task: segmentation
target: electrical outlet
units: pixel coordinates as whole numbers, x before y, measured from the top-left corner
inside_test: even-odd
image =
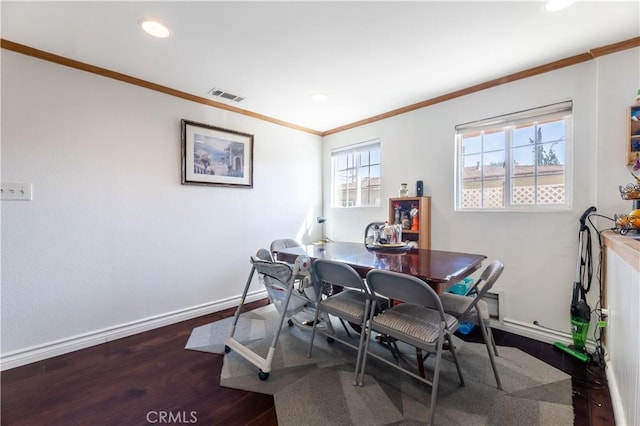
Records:
[[[1,200],[32,201],[32,183],[14,183],[4,182],[0,184]]]

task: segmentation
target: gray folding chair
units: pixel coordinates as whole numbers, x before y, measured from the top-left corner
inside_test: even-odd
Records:
[[[325,298],[320,291],[316,304],[316,312],[308,355],[311,358],[315,335],[317,331],[327,336],[331,341],[335,340],[356,350],[357,354],[354,373],[354,385],[357,385],[357,375],[361,360],[365,339],[365,324],[370,319],[373,305],[371,293],[363,280],[351,266],[343,263],[327,260],[318,259],[313,263],[312,272],[313,277],[319,285],[329,285],[342,287],[342,291],[333,294]],[[318,320],[321,313],[332,315],[339,318],[345,330],[350,337],[344,321],[357,324],[361,330],[358,345],[337,336],[330,320],[326,321],[326,329],[318,328]]]
[[[449,293],[440,294],[440,298],[445,312],[455,316],[461,321],[471,323],[480,327],[489,356],[490,362],[494,373],[498,388],[502,389],[501,381],[499,375],[495,362],[494,355],[498,356],[497,350],[491,329],[489,310],[486,301],[482,300],[483,296],[489,291],[503,272],[504,266],[502,262],[496,260],[486,267],[483,271],[479,279],[465,296]]]
[[[277,260],[277,250],[293,247],[300,247],[300,244],[296,241],[292,239],[276,239],[271,243],[270,248],[271,254],[273,258]]]
[[[445,313],[437,293],[423,281],[413,276],[382,270],[373,269],[367,274],[366,281],[372,292],[378,296],[383,296],[399,303],[374,316],[370,322],[362,358],[358,383],[362,385],[368,355],[372,356],[389,365],[400,370],[417,379],[432,386],[432,390],[428,422],[432,425],[437,394],[443,343],[447,342],[455,364],[461,385],[465,385],[451,337],[458,326],[458,320],[453,316]],[[412,346],[436,355],[433,377],[431,381],[403,367],[399,355],[397,364],[368,350],[372,331],[374,331]]]

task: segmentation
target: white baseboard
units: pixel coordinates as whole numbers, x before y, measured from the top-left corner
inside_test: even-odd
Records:
[[[497,329],[521,336],[527,337],[536,340],[551,344],[558,342],[564,343],[568,345],[574,343],[571,334],[563,332],[542,326],[519,321],[508,318],[504,318],[502,322],[492,322],[491,327]],[[588,351],[595,351],[595,341],[587,339],[586,346]]]
[[[607,361],[608,367],[606,369],[606,373],[611,400],[613,408],[614,416],[614,424],[620,425],[624,425],[628,424],[627,422],[624,408],[621,403],[622,400],[617,382],[614,374],[613,373],[614,369],[609,366],[610,361]]]
[[[571,337],[569,334],[560,332],[559,331],[515,320],[508,318],[504,318],[502,322],[490,325],[493,328],[498,329],[518,335],[551,344],[557,341],[560,341],[564,343],[571,343]]]
[[[240,297],[234,297],[159,315],[67,338],[62,339],[0,355],[0,371],[6,370],[67,353],[86,348],[168,325],[238,306]],[[247,294],[245,303],[256,301],[267,297],[265,289]]]

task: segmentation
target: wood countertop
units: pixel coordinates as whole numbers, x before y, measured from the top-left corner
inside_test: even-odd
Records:
[[[612,231],[604,231],[602,234],[604,238],[604,245],[611,249],[633,267],[636,271],[640,271],[640,240],[633,238],[628,235],[621,235]]]

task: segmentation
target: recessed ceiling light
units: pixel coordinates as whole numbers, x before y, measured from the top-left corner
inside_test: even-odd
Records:
[[[319,102],[327,100],[327,95],[326,95],[323,93],[314,93],[310,95],[310,96],[313,101],[315,101]]]
[[[152,36],[159,38],[166,38],[170,36],[171,32],[168,26],[156,20],[148,18],[144,18],[139,21],[139,25],[144,31]]]
[[[549,12],[553,12],[561,10],[569,6],[575,2],[577,0],[548,0],[545,6],[545,10]]]

